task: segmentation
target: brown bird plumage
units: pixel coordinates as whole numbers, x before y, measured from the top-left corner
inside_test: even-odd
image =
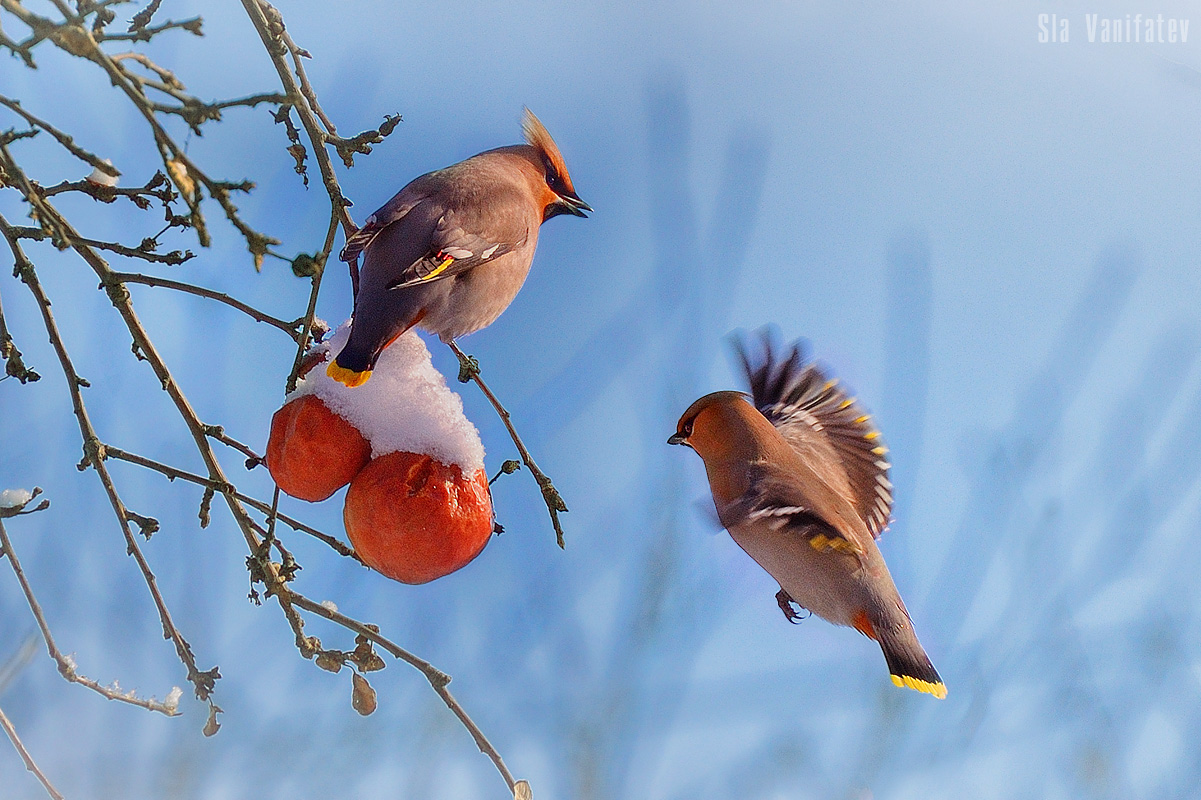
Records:
[[[790,621],[797,619],[791,602],[833,623],[853,627],[880,643],[894,683],[945,698],[945,686],[917,639],[909,616],[874,539],[887,527],[892,501],[885,447],[866,413],[813,363],[806,363],[797,344],[786,359],[777,359],[768,336],[764,335],[762,359],[752,359],[741,342],[738,348],[753,394],[725,391],[703,396],[684,412],[669,443],[690,445],[703,459],[720,520],[736,542],[782,586],[777,601]]]
[[[564,212],[584,217],[592,209],[577,196],[560,152],[540,121],[527,108],[523,126],[527,143],[487,151],[454,165],[416,178],[366,220],[364,227],[350,237],[340,257],[348,262],[364,254],[349,341],[327,369],[329,375],[351,387],[366,381],[382,349],[415,324],[447,342],[490,325],[512,302],[529,272],[541,223]]]

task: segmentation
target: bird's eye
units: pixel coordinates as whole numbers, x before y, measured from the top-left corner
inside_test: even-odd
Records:
[[[559,181],[559,176],[554,172],[548,172],[546,176],[546,181],[549,186],[553,189],[557,188]]]

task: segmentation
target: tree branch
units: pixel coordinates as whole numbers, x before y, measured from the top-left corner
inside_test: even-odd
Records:
[[[478,362],[459,348],[456,342],[450,341],[449,346],[460,360],[460,371],[459,380],[463,382],[474,381],[494,407],[510,435],[524,463],[536,480],[541,491],[555,531],[557,544],[561,549],[565,548],[564,534],[558,516],[559,512],[567,512],[568,508],[550,478],[539,469],[514,427],[509,413],[483,380],[480,374]]]
[[[63,796],[55,788],[36,764],[20,739],[14,727],[1,708],[0,710],[0,724],[24,762],[27,770],[35,775],[46,791],[55,800],[64,800]]]
[[[17,348],[5,322],[2,303],[0,303],[0,358],[5,361],[5,377],[14,377],[23,384],[40,380],[40,375],[35,371],[29,368],[24,364],[21,351]]]
[[[125,538],[127,551],[135,560],[152,597],[164,629],[164,636],[172,641],[179,657],[187,669],[188,677],[200,699],[208,700],[219,673],[216,668],[204,672],[198,669],[190,646],[176,627],[157,585],[157,581],[130,528],[130,516],[116,489],[104,463],[103,450],[82,398],[81,387],[87,385],[77,373],[66,349],[46,295],[33,266],[11,233],[11,226],[0,214],[0,229],[12,250],[18,275],[31,291],[40,310],[47,333],[61,365],[83,441],[84,457],[82,464],[92,466],[100,478]],[[21,174],[4,145],[0,145],[0,153],[10,174]],[[75,233],[60,217],[57,222],[70,232]]]
[[[268,324],[285,332],[295,341],[299,340],[300,335],[298,331],[302,320],[297,320],[289,323],[265,313],[226,294],[184,282],[137,273],[111,272],[111,282],[118,284],[134,283],[154,287],[168,288],[218,301],[246,314],[256,321]]]
[[[199,475],[105,444],[104,448],[106,457],[128,462],[161,473],[170,480],[180,479],[218,492],[233,488],[236,498],[240,501],[269,517],[272,513],[272,505],[242,493],[229,485],[223,485]],[[282,513],[276,513],[276,517],[297,532],[305,533],[318,539],[332,548],[340,555],[353,558],[362,562],[360,557],[349,547],[335,537],[326,534]]]
[[[45,642],[49,656],[56,662],[59,673],[68,681],[86,687],[108,699],[129,704],[169,716],[177,716],[178,712],[175,703],[137,697],[132,691],[122,691],[114,687],[107,687],[79,673],[73,659],[63,654],[56,644],[41,607],[25,575],[16,553],[13,548],[2,520],[0,520],[0,548],[7,557]]]
[[[72,137],[60,131],[52,125],[24,110],[19,102],[4,96],[0,94],[0,105],[4,105],[31,124],[47,132],[66,149],[73,155],[98,170],[113,178],[121,176],[121,172],[110,163],[76,145]]]

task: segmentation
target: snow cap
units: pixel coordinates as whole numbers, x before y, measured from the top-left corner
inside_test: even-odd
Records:
[[[0,508],[18,508],[27,504],[33,497],[33,493],[27,490],[18,488],[19,489],[6,489],[0,492]]]
[[[382,352],[368,381],[355,388],[349,388],[327,376],[323,364],[339,353],[349,338],[350,324],[349,320],[341,325],[328,341],[313,348],[325,355],[323,362],[309,371],[286,401],[306,395],[315,395],[333,412],[353,425],[371,444],[373,458],[398,451],[427,454],[446,465],[457,464],[467,476],[484,468],[484,449],[477,428],[464,416],[461,397],[447,387],[444,376],[433,367],[430,354],[423,340],[412,329],[399,337]]]

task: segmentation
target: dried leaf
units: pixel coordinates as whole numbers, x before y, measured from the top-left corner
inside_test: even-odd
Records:
[[[159,8],[163,0],[152,0],[147,7],[134,16],[128,29],[129,32],[133,32],[148,25]]]
[[[185,164],[176,160],[167,160],[166,166],[171,177],[175,183],[185,195],[194,196],[196,187],[194,182],[189,174]]]
[[[366,716],[371,714],[377,709],[377,702],[375,690],[370,685],[367,680],[357,673],[352,674],[352,707],[361,715]]]
[[[207,528],[211,521],[211,506],[215,496],[215,491],[212,486],[207,486],[204,491],[199,509],[199,518],[201,530]]]
[[[518,780],[514,786],[514,800],[532,800],[532,790],[529,784],[526,780]]]
[[[221,726],[217,719],[217,713],[223,713],[221,708],[214,704],[210,704],[210,708],[207,720],[202,732],[205,737],[210,737],[216,734],[219,730]]]

